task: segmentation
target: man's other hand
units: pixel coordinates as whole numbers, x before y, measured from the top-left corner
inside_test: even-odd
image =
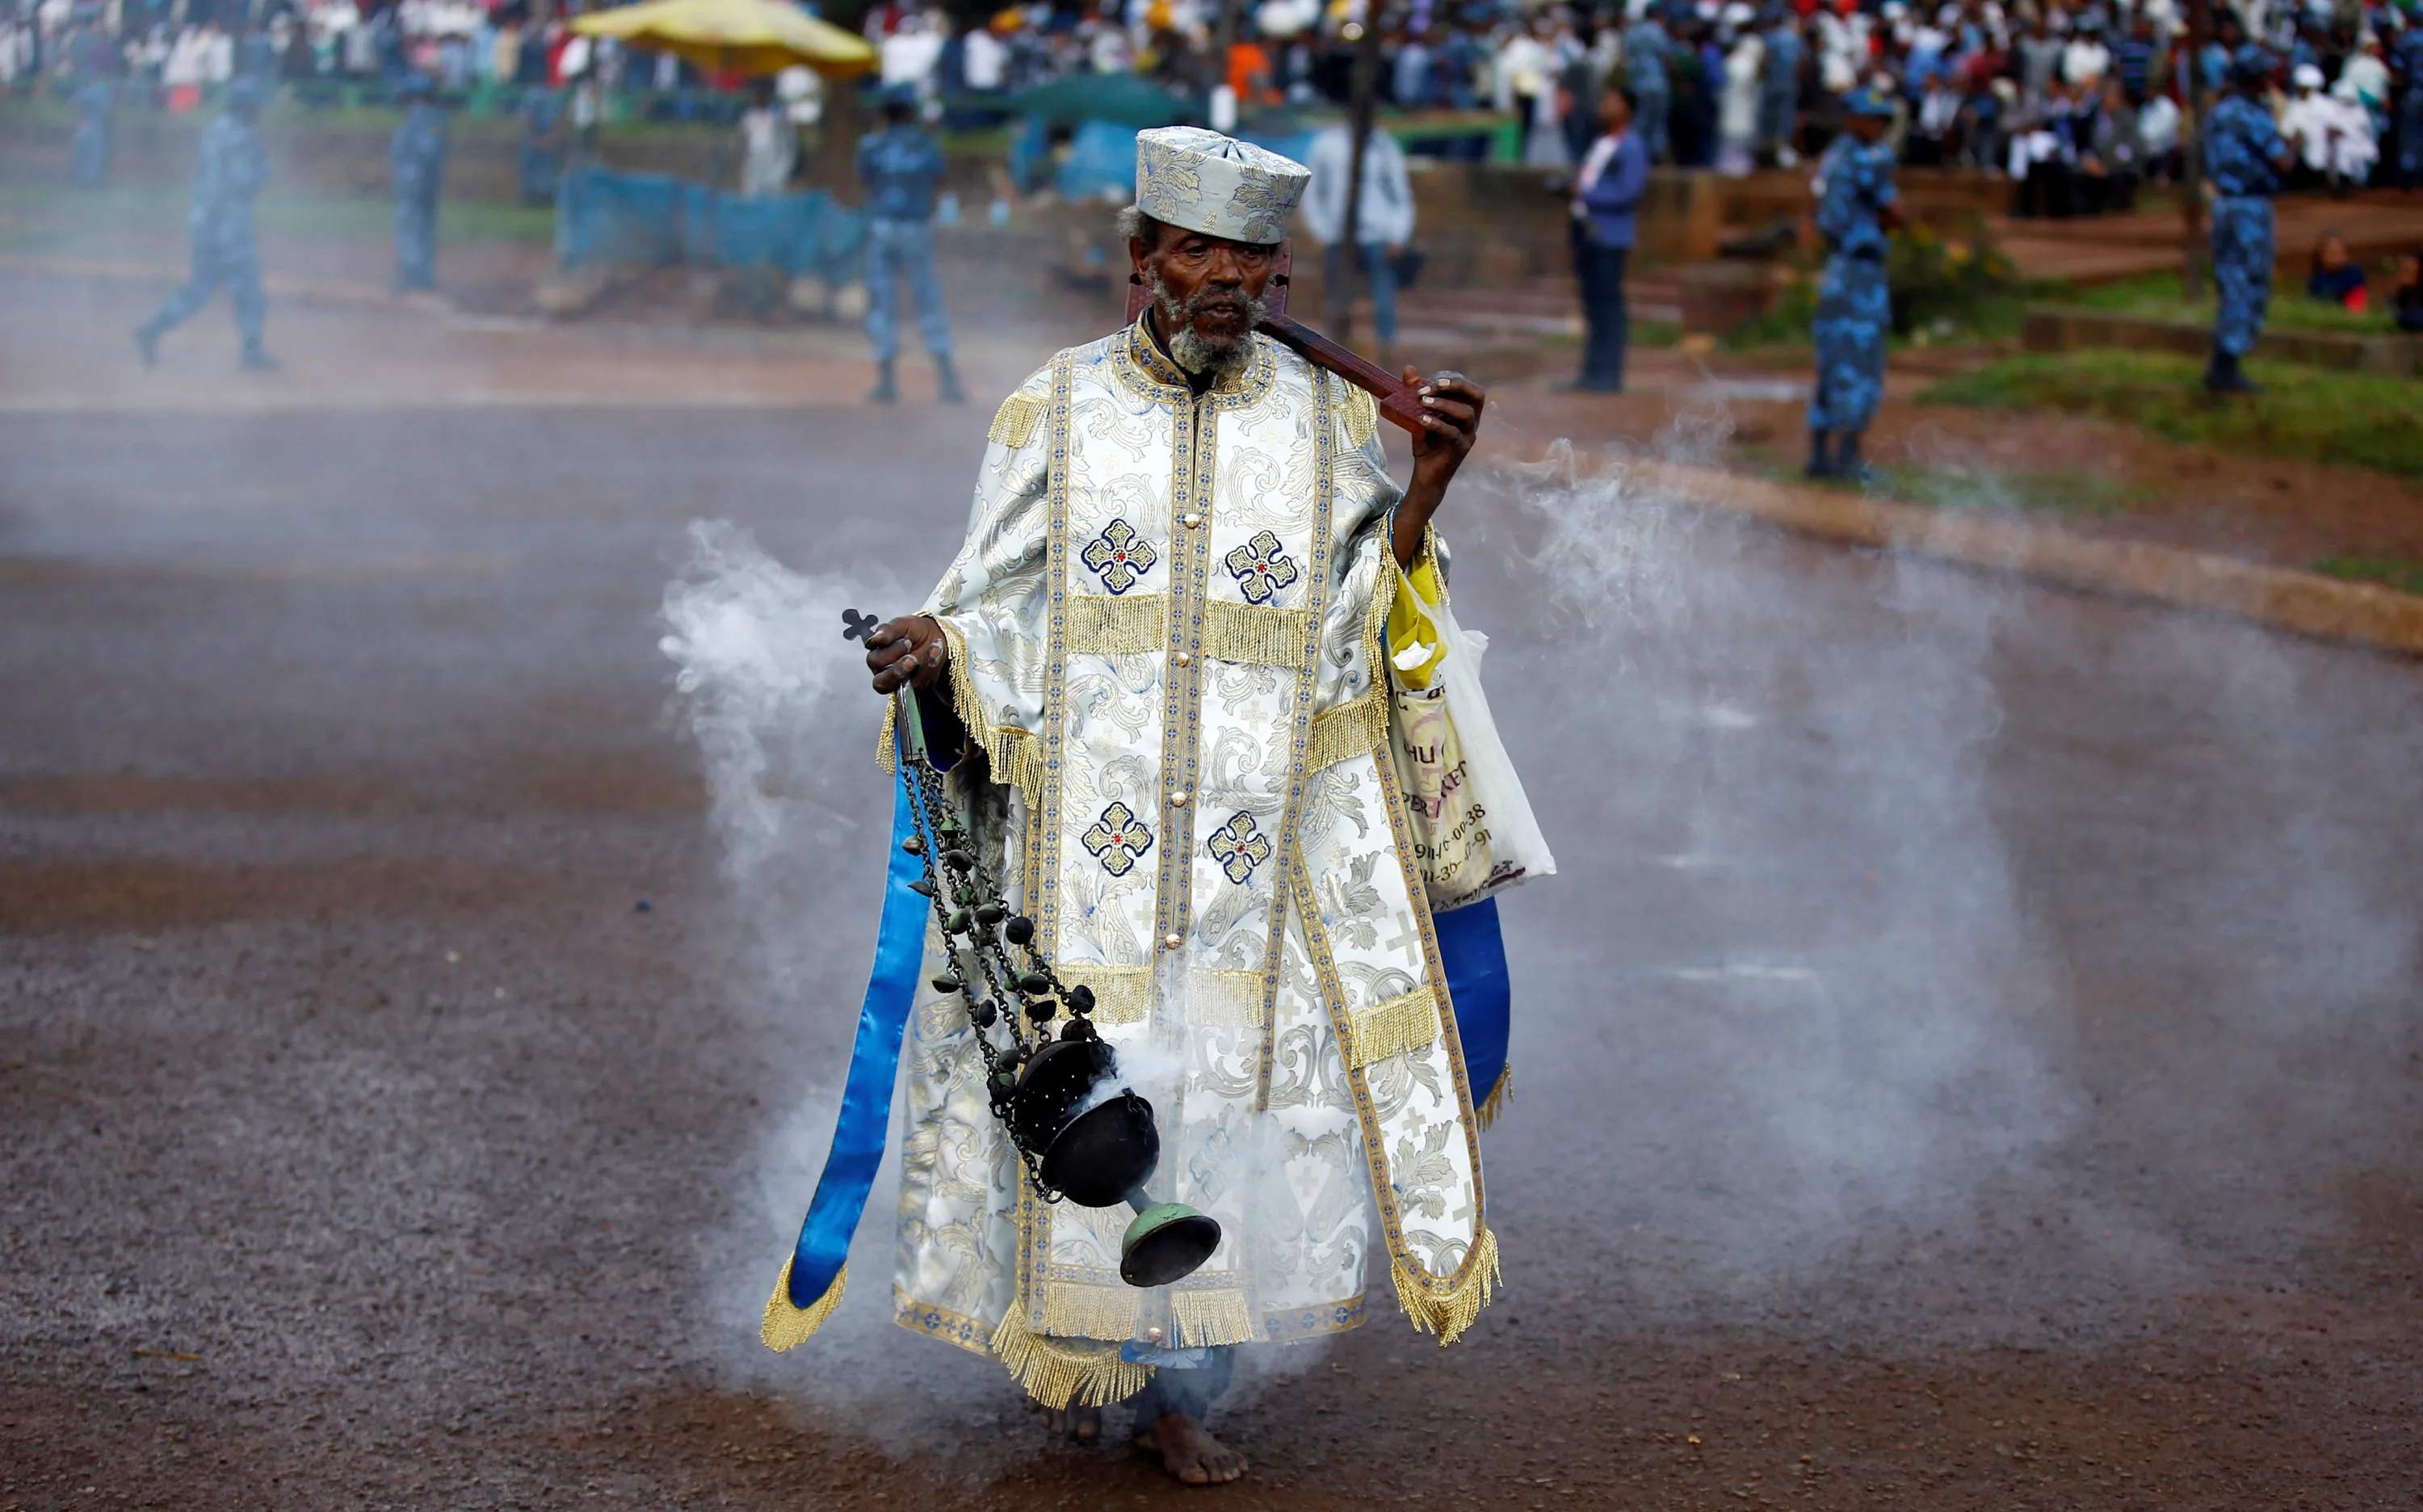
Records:
[[[1420,388],[1424,408],[1424,432],[1413,439],[1414,488],[1442,492],[1472,449],[1486,399],[1485,390],[1461,374],[1445,370],[1425,380],[1417,369],[1408,364],[1402,373],[1404,382]]]
[[[885,622],[867,636],[866,663],[872,675],[873,691],[888,696],[906,684],[923,691],[933,686],[948,663],[949,645],[937,622],[926,616],[904,616]]]

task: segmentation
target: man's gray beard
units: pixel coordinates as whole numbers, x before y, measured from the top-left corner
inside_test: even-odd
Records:
[[[1182,302],[1175,298],[1158,273],[1148,274],[1150,291],[1164,327],[1173,332],[1167,342],[1170,358],[1191,374],[1219,380],[1244,367],[1252,356],[1251,331],[1268,313],[1266,305],[1259,297],[1238,294],[1246,317],[1247,331],[1233,342],[1223,344],[1206,341],[1195,332],[1191,323],[1211,296],[1205,293]]]

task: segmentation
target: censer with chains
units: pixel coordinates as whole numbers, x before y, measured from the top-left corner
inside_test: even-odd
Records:
[[[1000,883],[946,791],[944,772],[932,760],[915,692],[906,685],[895,694],[903,756],[916,811],[916,830],[901,844],[923,861],[924,877],[911,886],[930,899],[946,963],[930,985],[960,999],[986,1067],[989,1098],[1040,1197],[1097,1209],[1125,1203],[1135,1213],[1121,1240],[1120,1277],[1139,1288],[1167,1284],[1196,1271],[1219,1246],[1219,1222],[1182,1202],[1156,1202],[1144,1191],[1158,1164],[1160,1139],[1150,1103],[1128,1087],[1101,1095],[1118,1081],[1116,1056],[1090,1021],[1096,1000],[1090,987],[1066,984],[1036,945],[1035,922],[1007,909]]]

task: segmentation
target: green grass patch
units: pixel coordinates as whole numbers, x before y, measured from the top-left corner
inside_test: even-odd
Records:
[[[2344,581],[2377,584],[2410,594],[2423,596],[2423,565],[2399,558],[2352,552],[2335,554],[2314,562],[2312,570],[2322,575]]]
[[[1644,348],[1671,348],[1679,344],[1684,334],[1681,323],[1662,320],[1635,320],[1628,325],[1627,344]]]
[[[2336,304],[2307,297],[2301,280],[2275,280],[2265,324],[2272,328],[2387,335],[2395,330],[2394,314],[2389,295],[2394,286],[2394,267],[2367,268],[2374,297],[2373,309],[2364,313],[2352,312]],[[2203,298],[2192,301],[2185,297],[2179,274],[2166,271],[2070,293],[2063,301],[2083,308],[2108,310],[2140,317],[2210,324],[2217,309],[2209,279]]]
[[[2251,362],[2246,371],[2267,389],[2260,396],[2213,396],[2200,387],[2201,360],[2169,354],[2098,349],[2064,354],[2014,356],[1939,381],[1921,393],[1918,402],[1989,408],[2047,409],[2131,422],[2164,438],[2240,453],[2372,467],[2404,477],[2423,478],[2423,425],[2416,422],[2423,387],[2403,378],[2336,372],[2289,363]]]

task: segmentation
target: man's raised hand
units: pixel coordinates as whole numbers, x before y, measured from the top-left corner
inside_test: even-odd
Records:
[[[947,665],[950,648],[937,622],[926,616],[904,616],[885,622],[864,636],[868,647],[865,661],[873,676],[872,685],[876,692],[889,695],[906,684],[921,690],[932,687]]]

